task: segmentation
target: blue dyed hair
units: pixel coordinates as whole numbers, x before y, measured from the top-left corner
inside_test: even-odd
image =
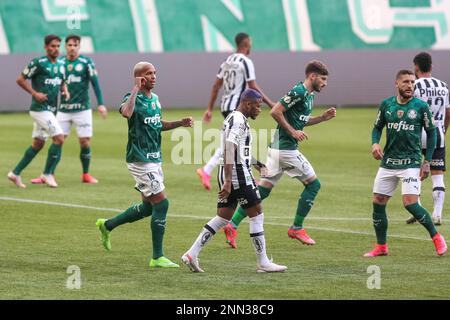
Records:
[[[240,100],[242,101],[255,100],[262,99],[262,95],[257,91],[249,88],[250,89],[246,89],[242,94]]]

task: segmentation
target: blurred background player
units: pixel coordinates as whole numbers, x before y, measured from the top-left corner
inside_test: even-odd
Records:
[[[247,56],[250,54],[252,43],[251,37],[245,33],[238,33],[235,37],[235,42],[237,47],[236,52],[230,55],[221,65],[211,92],[210,99],[206,110],[203,117],[204,122],[209,123],[212,118],[212,112],[219,90],[223,85],[223,93],[220,106],[222,115],[225,118],[239,106],[241,95],[246,88],[250,88],[256,90],[261,93],[263,101],[271,108],[274,104],[263,92],[256,82],[255,70],[252,60]],[[205,189],[211,190],[211,174],[214,169],[219,163],[221,152],[219,147],[204,167],[197,169],[197,173]]]
[[[445,195],[444,172],[446,171],[445,158],[445,137],[450,121],[450,109],[449,92],[447,84],[440,80],[432,77],[432,58],[430,54],[423,52],[416,55],[413,60],[415,69],[416,78],[414,96],[419,99],[428,103],[432,113],[436,127],[437,137],[436,149],[433,153],[430,166],[431,170],[432,190],[434,207],[432,215],[433,221],[435,225],[441,225],[442,221],[442,212],[444,203]],[[425,153],[426,147],[426,138],[425,131],[422,132],[422,152]],[[406,221],[408,224],[416,222],[416,218],[412,217]]]
[[[396,79],[397,95],[386,99],[381,104],[372,133],[372,155],[377,160],[381,160],[380,166],[374,182],[373,191],[373,225],[375,230],[377,241],[374,249],[363,255],[367,257],[371,257],[388,255],[387,236],[388,221],[386,211],[386,206],[390,198],[394,193],[399,181],[401,181],[403,205],[428,231],[434,243],[437,254],[442,255],[448,250],[443,236],[438,233],[427,210],[418,203],[421,186],[421,180],[425,179],[430,174],[430,163],[436,144],[436,131],[429,106],[421,100],[414,97],[414,73],[409,70],[400,70],[397,74]],[[426,130],[426,149],[425,158],[422,163],[422,152],[421,140],[422,130]],[[383,152],[379,143],[384,126],[386,129],[386,144]]]
[[[181,126],[192,127],[193,121],[191,117],[172,122],[161,120],[161,106],[158,96],[152,92],[156,82],[156,71],[154,66],[147,62],[139,62],[134,68],[135,84],[131,92],[125,95],[119,112],[128,120],[128,141],[126,153],[126,160],[128,168],[136,183],[134,188],[141,193],[142,203],[129,208],[124,212],[111,219],[98,219],[96,224],[101,233],[103,245],[106,250],[111,250],[110,233],[113,229],[125,223],[131,223],[142,219],[151,215],[151,223],[153,254],[149,264],[151,268],[157,267],[166,268],[178,268],[179,266],[165,257],[163,251],[163,240],[169,203],[164,191],[164,176],[162,171],[161,138],[161,131],[171,130]]]
[[[70,95],[70,100],[61,103],[56,117],[63,131],[66,139],[70,132],[73,124],[75,127],[79,138],[80,148],[80,157],[83,173],[81,178],[81,182],[94,184],[99,182],[94,177],[89,174],[89,168],[91,157],[90,141],[93,133],[93,128],[92,113],[89,95],[89,83],[91,83],[98,103],[98,110],[102,118],[105,119],[107,115],[107,110],[103,102],[102,93],[98,79],[98,74],[92,59],[79,54],[81,37],[73,34],[66,37],[65,42],[66,56],[61,59],[66,68],[67,84]],[[43,183],[44,180],[42,176],[31,180],[32,183],[36,184]]]
[[[192,272],[203,272],[198,261],[198,255],[202,249],[222,227],[226,225],[231,218],[238,204],[246,211],[250,218],[250,234],[257,258],[257,272],[284,272],[288,267],[273,263],[267,258],[263,224],[264,216],[261,205],[261,199],[253,177],[250,165],[252,161],[250,128],[248,118],[255,119],[261,111],[262,96],[258,91],[251,89],[246,89],[240,98],[240,104],[237,110],[228,115],[224,122],[221,139],[222,161],[219,171],[218,179],[220,191],[218,195],[217,206],[217,215],[207,223],[191,247],[182,257],[182,262],[188,266]]]
[[[312,245],[316,243],[310,238],[303,227],[303,222],[313,205],[321,186],[313,168],[307,159],[298,150],[298,143],[308,138],[306,133],[302,131],[304,127],[317,124],[321,122],[330,120],[336,116],[336,108],[328,108],[321,116],[311,116],[315,92],[320,92],[326,86],[329,72],[326,66],[321,61],[311,61],[306,65],[305,72],[306,79],[298,84],[272,108],[271,115],[278,124],[276,132],[268,151],[268,156],[265,171],[258,187],[262,201],[269,196],[273,188],[285,173],[291,177],[296,179],[305,186],[298,202],[295,218],[293,224],[288,231],[288,237],[301,241],[303,244]],[[231,247],[236,248],[237,227],[246,216],[245,211],[240,207],[233,216],[232,220],[224,229],[227,240]]]
[[[65,67],[63,62],[58,59],[60,48],[61,39],[55,35],[47,35],[44,40],[45,46],[46,56],[33,59],[23,71],[16,81],[18,85],[32,96],[32,101],[29,113],[34,120],[32,137],[33,139],[32,145],[27,149],[23,157],[14,169],[8,173],[8,179],[21,188],[27,187],[22,182],[20,174],[29,164],[43,147],[49,136],[52,138],[52,145],[49,147],[47,159],[42,177],[44,182],[51,187],[57,187],[57,184],[52,175],[61,157],[61,150],[64,139],[63,131],[56,118],[55,115],[57,109],[58,97],[60,91],[64,98],[69,99],[70,95],[65,84]],[[31,79],[31,86],[26,80]]]

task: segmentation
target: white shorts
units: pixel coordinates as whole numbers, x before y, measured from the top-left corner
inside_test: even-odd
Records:
[[[297,150],[281,150],[268,148],[268,153],[266,165],[267,169],[267,174],[260,180],[269,182],[275,186],[282,176],[284,172],[291,177],[303,181],[310,179],[316,175],[314,169],[306,158]]]
[[[31,117],[32,117],[34,121],[33,126],[32,138],[34,138],[45,141],[50,137],[53,137],[58,135],[62,135],[63,133],[62,129],[55,116],[52,112],[48,111],[39,111],[41,112],[34,111],[30,111],[29,113]]]
[[[79,138],[88,138],[92,137],[93,133],[92,118],[92,111],[90,108],[89,110],[85,110],[78,112],[68,113],[70,112],[58,112],[56,117],[65,135],[69,135],[71,130],[72,125],[75,125],[76,130]]]
[[[378,171],[374,182],[373,193],[375,193],[383,195],[392,196],[398,184],[399,180],[401,180],[402,188],[402,195],[408,194],[415,195],[420,195],[421,189],[420,172],[420,168],[399,169],[388,169],[380,167]]]
[[[136,181],[135,189],[142,193],[145,197],[149,197],[153,194],[157,194],[161,192],[165,189],[164,182],[163,184],[164,178],[161,163],[151,163],[139,162],[137,163],[127,163],[128,170]]]

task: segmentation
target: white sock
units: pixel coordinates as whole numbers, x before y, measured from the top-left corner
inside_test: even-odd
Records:
[[[215,167],[219,164],[222,151],[220,147],[218,148],[217,148],[214,154],[203,168],[204,172],[208,174],[210,176]]]
[[[250,236],[252,240],[253,246],[254,246],[258,264],[261,265],[266,265],[270,263],[270,261],[267,256],[266,251],[264,232],[263,224],[264,218],[264,214],[262,213],[258,215],[249,219],[250,229]]]
[[[191,247],[188,251],[189,254],[196,256],[198,256],[202,248],[210,241],[217,231],[224,227],[229,221],[218,216],[216,216],[209,221],[205,226]]]
[[[433,190],[434,209],[432,215],[434,217],[442,218],[441,217],[444,203],[445,195],[445,191],[444,176],[445,175],[442,174],[438,175],[431,175]]]

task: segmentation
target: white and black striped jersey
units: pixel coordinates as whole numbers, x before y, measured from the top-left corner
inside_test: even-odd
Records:
[[[238,189],[243,186],[255,186],[251,168],[252,155],[251,150],[252,138],[247,118],[240,111],[234,111],[227,116],[223,124],[223,129],[221,137],[221,147],[222,153],[220,163],[221,163],[219,171],[219,184],[221,188],[225,180],[225,172],[224,167],[225,161],[224,157],[225,143],[228,141],[236,145],[236,149],[233,157],[232,184],[234,189]]]
[[[415,81],[415,88],[414,95],[423,101],[427,102],[432,112],[437,131],[437,141],[436,148],[443,148],[445,145],[445,132],[444,125],[446,109],[450,107],[449,89],[446,83],[436,78],[431,77],[429,78],[420,78]],[[426,148],[426,135],[424,130],[422,133],[422,148]]]
[[[239,53],[234,53],[229,56],[221,65],[217,76],[219,79],[223,79],[223,90],[224,92],[221,101],[221,112],[227,112],[234,111],[239,104],[240,97],[242,93],[246,88],[247,82],[254,80],[256,79],[253,61],[243,54]]]

